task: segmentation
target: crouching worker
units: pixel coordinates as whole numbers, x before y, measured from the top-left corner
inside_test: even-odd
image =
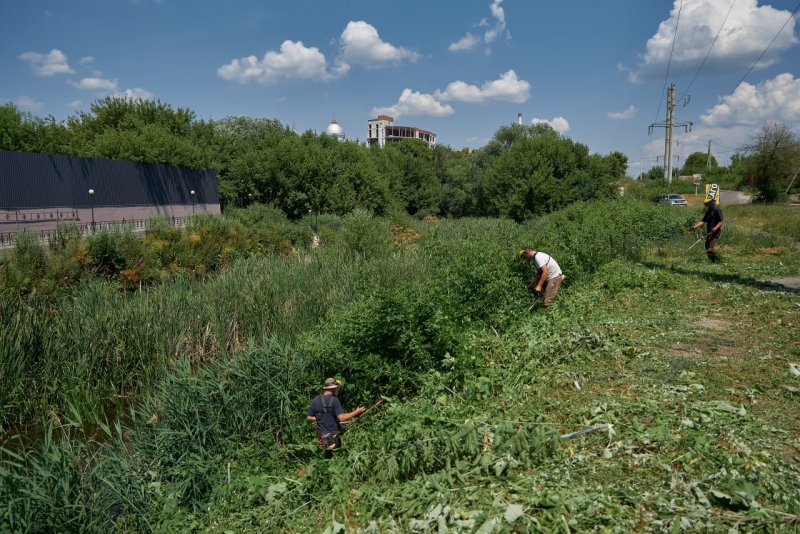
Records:
[[[323,386],[323,392],[312,400],[307,415],[307,420],[316,423],[317,443],[325,452],[325,458],[332,458],[333,450],[341,447],[341,430],[339,424],[363,413],[365,409],[362,405],[350,413],[345,413],[337,396],[340,382],[332,378],[327,378]]]
[[[519,252],[519,256],[526,261],[530,261],[536,273],[531,281],[527,286],[528,291],[534,291],[536,295],[542,297],[542,306],[546,308],[556,296],[564,277],[560,267],[554,258],[545,253],[535,251],[528,247],[523,247]]]

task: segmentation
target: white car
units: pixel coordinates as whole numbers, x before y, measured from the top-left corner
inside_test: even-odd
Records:
[[[655,203],[663,203],[672,205],[683,206],[688,206],[687,200],[683,196],[673,193],[660,195],[655,199]]]

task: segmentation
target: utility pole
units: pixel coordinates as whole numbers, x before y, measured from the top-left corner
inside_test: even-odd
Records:
[[[672,181],[672,139],[673,127],[683,127],[687,133],[691,130],[692,122],[674,124],[674,118],[675,96],[675,84],[673,81],[668,89],[667,102],[666,119],[665,123],[655,123],[650,125],[649,132],[652,133],[652,129],[656,127],[665,127],[665,150],[664,159],[665,163],[664,176],[666,182],[671,185]],[[685,98],[684,105],[688,102],[688,98]]]
[[[665,136],[665,164],[664,169],[666,182],[671,185],[672,173],[672,139],[674,116],[673,118],[674,106],[674,98],[675,84],[673,81],[668,89],[667,102],[666,131]]]
[[[710,171],[711,145],[711,140],[710,138],[708,143],[707,162],[707,172]]]
[[[639,168],[640,166],[639,180],[641,183],[643,175],[642,162],[642,150],[640,146],[639,151]]]

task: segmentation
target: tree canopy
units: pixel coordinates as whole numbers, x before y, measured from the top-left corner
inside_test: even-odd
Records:
[[[750,143],[743,150],[745,156],[742,163],[745,175],[753,177],[753,184],[767,201],[774,201],[781,197],[788,186],[791,179],[800,169],[800,142],[790,128],[785,125],[777,123],[767,123],[750,139]]]
[[[89,109],[58,123],[51,117],[42,119],[20,111],[11,103],[0,107],[0,149],[60,153],[71,155],[179,165],[196,168],[212,168],[218,171],[221,202],[227,207],[259,202],[277,207],[293,219],[312,213],[345,214],[360,208],[379,214],[401,210],[416,216],[502,216],[521,220],[563,207],[571,202],[611,196],[613,182],[624,177],[628,159],[618,151],[605,156],[590,153],[588,147],[561,135],[546,124],[502,126],[484,148],[473,151],[454,150],[445,146],[431,148],[421,140],[407,139],[378,148],[308,132],[299,136],[276,119],[233,117],[207,121],[199,120],[194,111],[154,100],[108,97],[95,101]]]
[[[709,159],[709,156],[707,152],[694,152],[688,156],[681,171],[681,175],[687,176],[697,174],[705,174],[710,170],[714,170],[718,168],[718,164],[716,159],[712,154]]]

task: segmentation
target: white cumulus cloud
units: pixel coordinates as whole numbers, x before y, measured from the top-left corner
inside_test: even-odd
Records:
[[[340,62],[349,65],[357,65],[367,68],[379,68],[406,60],[414,62],[419,58],[419,54],[401,47],[397,47],[382,40],[376,28],[365,21],[349,21],[340,37],[341,45]]]
[[[560,134],[565,134],[570,128],[568,121],[564,117],[555,117],[551,120],[535,118],[532,119],[531,124],[546,124],[550,126]]]
[[[118,86],[116,79],[112,80],[98,77],[89,77],[83,78],[78,82],[70,80],[66,83],[78,89],[85,90],[104,91],[111,92],[116,91]]]
[[[449,45],[448,50],[452,52],[459,52],[471,50],[479,44],[484,43],[488,45],[494,42],[503,33],[510,37],[506,29],[506,18],[504,9],[501,4],[504,0],[493,0],[490,6],[490,10],[495,20],[494,26],[491,26],[486,18],[482,19],[477,25],[479,27],[489,27],[482,36],[473,34],[469,32],[457,41]],[[491,50],[487,49],[487,55]]]
[[[411,89],[405,88],[400,96],[397,103],[389,107],[377,108],[373,108],[372,115],[378,115],[385,114],[397,118],[403,115],[422,116],[433,116],[437,117],[448,116],[455,112],[452,107],[439,101],[432,95],[413,91]]]
[[[73,74],[74,72],[70,67],[68,63],[67,56],[61,51],[57,49],[52,49],[49,53],[45,54],[34,52],[24,52],[18,56],[19,59],[29,63],[34,73],[38,76],[54,76],[60,74]]]
[[[300,80],[309,81],[322,81],[331,79],[341,76],[350,68],[346,65],[340,65],[333,69],[329,69],[324,55],[315,47],[307,47],[300,41],[285,40],[282,44],[279,51],[269,51],[260,59],[254,55],[232,60],[229,64],[224,65],[217,70],[217,75],[224,79],[246,84],[252,82],[263,84],[272,84],[284,81]]]
[[[457,41],[449,45],[448,50],[452,52],[469,51],[482,41],[481,37],[468,32],[467,34]]]
[[[127,98],[133,100],[151,100],[155,98],[155,94],[151,92],[141,88],[129,88],[124,91],[115,95]]]
[[[436,90],[435,94],[436,98],[446,101],[481,102],[492,100],[505,101],[519,103],[525,102],[530,97],[530,83],[517,77],[515,71],[511,69],[501,75],[499,79],[485,82],[480,87],[460,81],[451,82],[443,91]]]
[[[505,12],[501,5],[503,0],[493,0],[490,8],[492,15],[496,20],[495,26],[489,30],[484,35],[484,40],[488,45],[496,40],[496,39],[506,28]]]
[[[790,11],[776,9],[768,5],[758,5],[758,0],[737,0],[732,9],[730,0],[675,0],[669,19],[661,22],[657,31],[647,42],[645,54],[641,58],[639,66],[629,74],[629,79],[634,82],[663,78],[672,52],[670,72],[681,72],[688,76],[696,72],[710,49],[709,58],[703,66],[703,72],[713,74],[737,72],[749,68],[752,63],[769,44],[790,16]],[[796,20],[792,18],[756,67],[763,68],[776,62],[780,54],[798,42],[794,32]],[[719,36],[715,44],[714,39],[719,31]],[[676,22],[680,22],[675,35]]]
[[[753,127],[757,127],[766,122],[772,121],[781,122],[795,128],[800,127],[800,78],[795,78],[791,73],[783,73],[772,79],[766,80],[756,85],[745,82],[741,83],[732,94],[723,98],[721,102],[701,117],[702,122],[709,127],[724,127],[745,125]]]
[[[628,120],[633,118],[636,114],[638,110],[634,105],[630,105],[628,108],[623,111],[619,112],[610,112],[606,115],[611,119],[616,120]]]

